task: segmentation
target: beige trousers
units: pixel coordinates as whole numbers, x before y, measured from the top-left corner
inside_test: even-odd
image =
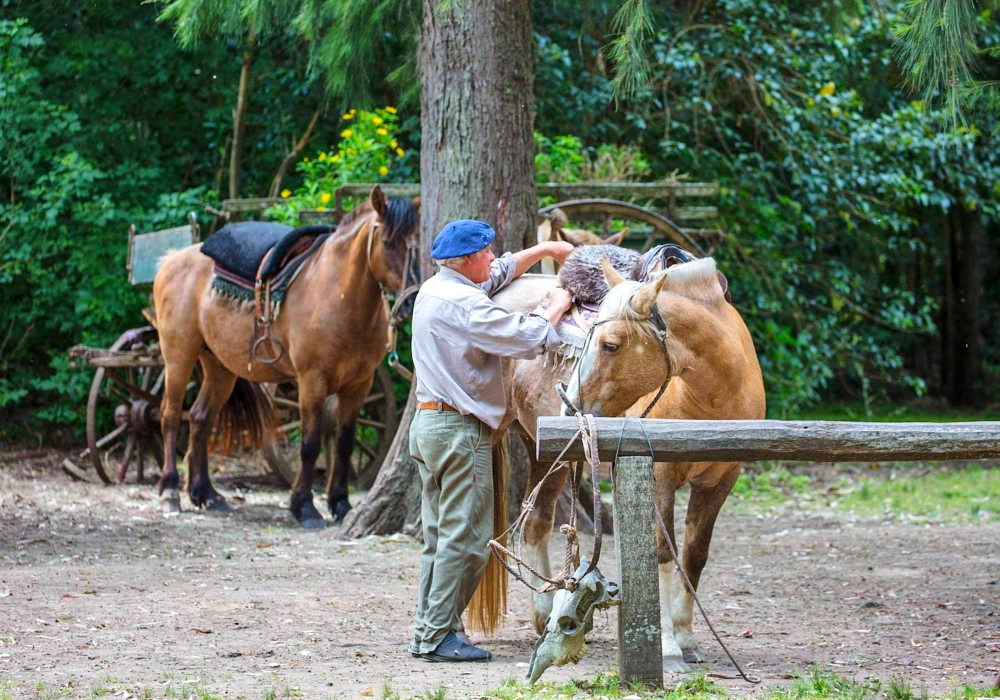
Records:
[[[421,514],[424,542],[422,555],[418,605],[414,620],[414,634],[410,649],[414,654],[434,651],[448,631],[460,628],[461,617],[480,581],[489,557],[488,542],[493,532],[492,429],[477,418],[447,411],[418,410],[410,426],[410,453],[417,464],[422,484],[422,507]]]

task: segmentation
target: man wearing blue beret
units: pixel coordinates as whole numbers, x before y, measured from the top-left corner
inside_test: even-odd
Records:
[[[559,341],[553,327],[570,307],[570,293],[558,288],[550,296],[548,307],[529,314],[509,313],[490,298],[544,257],[551,257],[561,264],[574,247],[566,242],[549,242],[496,259],[490,247],[496,234],[486,222],[460,219],[447,224],[434,240],[430,256],[441,266],[439,272],[423,284],[415,302],[412,325],[412,355],[415,369],[418,409],[410,428],[410,450],[422,479],[422,524],[425,543],[422,555],[419,597],[410,652],[431,661],[488,661],[491,653],[472,645],[461,632],[461,618],[485,570],[493,524],[493,488],[506,488],[506,484],[493,484],[491,444],[493,430],[498,428],[506,409],[501,367],[501,357],[532,359]]]

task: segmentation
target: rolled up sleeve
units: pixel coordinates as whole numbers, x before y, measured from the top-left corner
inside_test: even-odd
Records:
[[[492,355],[522,359],[532,359],[560,342],[557,334],[548,319],[538,315],[507,312],[489,299],[484,299],[472,308],[469,317],[469,334],[472,344],[481,351]]]
[[[516,262],[511,252],[505,252],[501,257],[494,260],[491,266],[490,276],[487,281],[479,285],[486,293],[490,298],[497,293],[513,281],[516,270]]]

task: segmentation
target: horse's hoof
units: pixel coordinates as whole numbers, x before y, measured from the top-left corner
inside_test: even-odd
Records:
[[[326,525],[325,521],[320,518],[312,518],[303,521],[299,524],[305,529],[312,530],[320,530],[325,529]]]
[[[181,513],[181,504],[179,491],[175,489],[168,489],[163,492],[160,497],[161,505],[161,510],[164,515],[173,515]]]
[[[225,513],[233,512],[233,508],[224,497],[220,495],[217,495],[204,502],[203,506],[206,510],[214,512]]]
[[[352,507],[346,497],[331,505],[331,511],[334,522],[338,526],[342,524],[345,517]]]
[[[662,660],[662,668],[665,673],[687,673],[691,671],[691,669],[685,661],[683,657],[664,657]]]
[[[299,506],[293,505],[291,509],[292,515],[301,526],[307,529],[323,529],[326,525],[323,519],[311,499],[301,502]]]
[[[683,649],[683,661],[689,664],[700,664],[707,663],[707,659],[699,648],[697,647],[693,649]]]

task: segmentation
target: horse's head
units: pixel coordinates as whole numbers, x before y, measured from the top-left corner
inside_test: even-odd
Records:
[[[628,229],[624,229],[602,240],[597,234],[585,229],[567,229],[568,217],[561,209],[557,208],[551,211],[549,221],[551,232],[549,240],[570,242],[575,248],[590,245],[610,245],[621,246]]]
[[[369,202],[378,219],[378,245],[373,245],[371,257],[372,271],[378,282],[388,289],[397,291],[420,282],[419,261],[419,219],[420,197],[410,200],[402,198],[387,199],[378,186],[371,191]]]
[[[611,289],[602,302],[589,341],[573,372],[567,396],[581,412],[607,416],[620,416],[643,396],[657,390],[664,382],[669,372],[668,361],[663,349],[664,328],[658,328],[654,307],[666,281],[666,275],[661,275],[648,284],[624,279],[605,258],[601,262],[606,282]]]

